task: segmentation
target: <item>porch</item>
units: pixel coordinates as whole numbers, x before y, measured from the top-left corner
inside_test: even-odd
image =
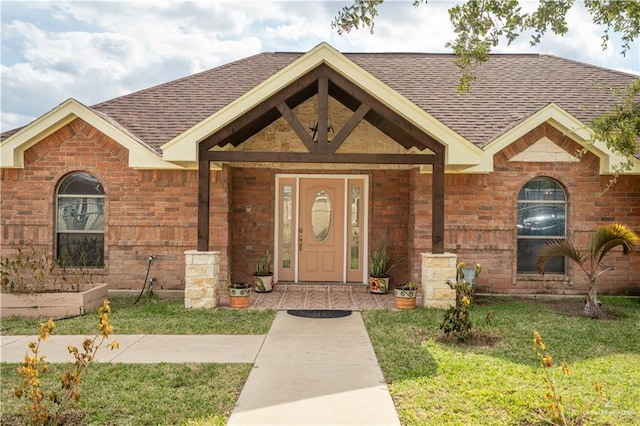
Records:
[[[369,286],[365,284],[327,283],[294,283],[283,282],[275,284],[274,289],[271,293],[261,293],[251,292],[250,306],[254,308],[293,309],[361,310],[371,308],[393,308],[395,304],[395,296],[392,291],[382,295],[369,293]],[[186,252],[185,285],[185,308],[210,308],[230,306],[228,289],[219,280],[220,263],[219,265],[220,252],[202,252],[193,250]],[[456,254],[422,254],[422,275],[416,305],[445,308],[452,305],[456,293],[446,285],[446,280],[456,280]]]
[[[395,297],[392,291],[387,294],[374,294],[370,293],[367,286],[362,284],[311,283],[297,284],[277,283],[271,293],[251,292],[251,302],[250,309],[272,309],[281,310],[294,309],[317,310],[344,310],[359,311],[367,309],[391,309],[395,307]],[[219,307],[225,308],[230,306],[228,294],[221,294]],[[421,294],[418,294],[417,306],[421,306]]]

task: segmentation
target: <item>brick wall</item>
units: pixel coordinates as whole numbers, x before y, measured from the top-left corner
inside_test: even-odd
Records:
[[[271,169],[255,168],[232,168],[232,184],[233,200],[231,210],[231,245],[232,271],[234,280],[250,281],[256,265],[267,250],[274,252],[274,214],[275,174]]]
[[[566,191],[568,203],[567,220],[567,236],[580,247],[586,247],[593,231],[600,225],[620,221],[640,233],[640,176],[622,176],[616,185],[600,197],[595,196],[607,185],[609,177],[598,175],[598,158],[589,153],[578,162],[514,162],[509,160],[545,136],[571,153],[579,149],[577,144],[547,124],[535,129],[495,156],[495,171],[488,175],[447,174],[445,178],[445,250],[458,254],[458,260],[469,264],[482,263],[483,272],[478,284],[479,291],[507,293],[538,293],[583,294],[586,284],[583,272],[567,262],[567,276],[518,275],[516,271],[517,231],[517,194],[525,183],[534,177],[546,176],[557,180]],[[418,274],[417,254],[431,249],[431,175],[413,171],[410,176],[411,191],[410,214],[410,251],[414,266],[410,272],[412,277]],[[603,264],[615,266],[615,270],[604,274],[599,280],[600,293],[640,294],[640,284],[633,271],[640,271],[640,252],[624,257],[617,248],[604,259]]]
[[[156,278],[156,285],[166,289],[184,289],[184,251],[195,249],[197,244],[197,171],[132,170],[127,165],[128,151],[78,118],[26,151],[24,169],[3,169],[0,176],[2,256],[8,256],[19,247],[33,248],[53,255],[56,184],[69,172],[83,170],[95,175],[103,184],[106,195],[106,236],[104,281],[114,288],[141,289],[149,254],[157,255],[150,276]],[[598,158],[589,154],[578,162],[521,162],[512,160],[540,138],[546,138],[574,153],[578,145],[548,125],[543,124],[495,156],[495,172],[487,175],[447,174],[445,178],[445,250],[458,254],[460,260],[470,263],[482,263],[484,270],[478,284],[479,290],[508,293],[552,292],[583,293],[584,279],[581,272],[568,264],[569,279],[565,281],[536,275],[525,277],[516,275],[516,244],[517,196],[520,189],[528,180],[538,176],[547,176],[557,180],[565,188],[568,199],[568,236],[583,247],[592,232],[599,225],[619,220],[640,232],[640,176],[625,176],[600,199],[595,196],[607,183],[608,177],[598,175]],[[226,166],[220,171],[212,171],[211,192],[210,249],[221,251],[220,281],[225,281],[231,271],[237,279],[248,280],[259,258],[268,249],[273,250],[275,173],[294,170]],[[378,241],[388,245],[393,257],[406,259],[391,275],[394,282],[420,279],[421,253],[431,251],[431,175],[414,170],[398,170],[353,171],[369,174],[369,249],[374,248]],[[616,268],[600,278],[600,292],[605,293],[640,294],[640,283],[633,274],[640,269],[640,253],[625,257],[617,251],[603,262]],[[299,173],[318,173],[318,170],[295,170]],[[342,169],[323,173],[349,173]]]
[[[282,170],[247,168],[233,168],[232,236],[231,241],[232,267],[234,279],[249,280],[257,262],[267,249],[274,250],[274,213],[275,173],[292,173],[292,170]],[[392,282],[402,282],[407,280],[408,262],[407,244],[408,240],[408,218],[406,214],[409,201],[409,188],[406,184],[408,177],[408,171],[396,170],[391,171],[377,170],[369,173],[370,179],[369,195],[370,211],[369,217],[370,249],[374,249],[377,243],[386,244],[393,258],[405,260],[391,273]],[[318,170],[299,170],[295,173],[318,173]],[[344,170],[327,173],[337,173],[344,174]]]
[[[149,254],[157,255],[157,259],[152,265],[150,276],[156,279],[156,286],[166,289],[184,289],[184,251],[197,247],[197,171],[181,171],[133,170],[127,166],[128,151],[80,119],[76,120],[25,151],[25,169],[3,169],[0,182],[2,197],[2,257],[9,256],[18,248],[34,248],[53,257],[55,231],[53,227],[55,212],[55,197],[57,185],[68,173],[81,170],[91,173],[102,182],[105,192],[105,269],[96,272],[95,281],[103,280],[112,288],[140,289],[143,283]],[[216,199],[216,184],[212,184],[212,199]],[[217,233],[212,240],[217,242],[220,237]]]
[[[408,249],[409,233],[409,218],[407,214],[409,203],[409,189],[408,180],[409,172],[401,170],[376,170],[371,173],[370,181],[369,244],[370,251],[375,249],[378,244],[387,245],[388,252],[393,260],[403,260],[390,274],[392,284],[403,283],[409,279],[409,253]]]

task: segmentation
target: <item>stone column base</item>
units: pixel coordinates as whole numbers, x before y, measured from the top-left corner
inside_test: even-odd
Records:
[[[217,307],[219,303],[219,251],[201,251],[191,250],[185,252],[186,261],[185,262],[185,308],[206,308],[208,309]]]
[[[422,253],[422,306],[427,307],[446,308],[455,305],[455,291],[447,285],[447,279],[455,283],[456,275],[457,255],[452,253],[437,254],[429,253]]]

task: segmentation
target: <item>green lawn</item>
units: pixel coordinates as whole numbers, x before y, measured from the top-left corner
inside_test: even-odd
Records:
[[[444,311],[425,309],[404,312],[384,311],[367,311],[364,315],[368,331],[403,425],[439,425],[450,424],[515,425],[544,424],[535,414],[542,405],[545,388],[537,356],[533,348],[533,330],[539,331],[547,345],[547,352],[553,355],[555,362],[566,361],[574,371],[570,377],[562,376],[558,370],[557,381],[563,390],[566,410],[572,405],[579,409],[595,395],[593,386],[596,381],[602,382],[608,398],[587,410],[588,419],[584,424],[640,424],[640,387],[640,299],[602,298],[610,319],[598,321],[575,315],[581,308],[581,300],[548,303],[501,298],[480,299],[472,313],[472,320],[483,338],[465,345],[444,342],[438,328]],[[495,314],[491,325],[485,325],[484,320],[490,309]]]
[[[216,425],[224,425],[235,405],[238,396],[249,374],[252,364],[107,364],[95,363],[82,381],[79,408],[86,416],[84,424],[101,425],[177,425],[186,423]],[[18,400],[11,394],[16,383],[15,364],[2,363],[0,367],[2,388],[0,392],[2,415],[24,411],[26,400]],[[43,390],[59,389],[59,383],[54,383],[66,367],[62,364],[51,364],[50,371],[43,375]],[[5,424],[5,418],[0,423]]]
[[[112,312],[110,319],[116,334],[231,334],[266,334],[277,312],[272,310],[244,310],[222,309],[215,310],[193,309],[184,309],[184,300],[159,300],[142,298],[138,304],[134,304],[135,298],[120,297],[110,299]],[[97,315],[94,311],[83,316],[56,321],[55,334],[94,334],[97,326]],[[2,318],[0,329],[0,335],[32,335],[38,332],[38,320],[15,317]]]
[[[444,341],[438,327],[445,311],[419,308],[412,311],[371,310],[363,313],[368,331],[403,425],[543,425],[536,414],[543,405],[544,384],[538,359],[532,348],[534,330],[540,332],[556,362],[567,361],[573,370],[572,377],[558,377],[568,409],[572,397],[578,407],[594,395],[593,385],[596,380],[603,383],[608,399],[590,408],[583,424],[614,425],[640,424],[640,387],[640,299],[602,297],[609,320],[593,320],[579,315],[581,300],[547,302],[494,297],[480,298],[472,310],[472,318],[480,338],[464,345]],[[154,365],[94,364],[81,384],[80,409],[93,424],[169,424],[214,425],[226,422],[251,368],[249,364],[160,364]],[[180,302],[146,302],[141,306],[133,306],[130,299],[114,299],[111,319],[118,333],[230,333],[227,323],[241,326],[244,333],[265,333],[275,315],[274,311],[227,310],[185,311]],[[2,389],[0,399],[3,414],[19,412],[18,402],[10,393],[16,382],[15,364],[0,365]],[[96,320],[93,314],[78,319],[59,321],[56,334],[93,332]],[[11,319],[2,321],[2,334],[35,334],[37,322]],[[46,379],[54,382],[64,366],[54,364]],[[483,323],[489,311],[494,313],[491,325]]]

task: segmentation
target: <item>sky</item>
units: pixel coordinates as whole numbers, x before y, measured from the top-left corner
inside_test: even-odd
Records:
[[[444,0],[430,0],[428,4],[415,8],[410,1],[387,1],[380,7],[373,34],[365,29],[339,36],[329,25],[341,7],[351,2],[330,1],[208,0],[183,2],[174,0],[86,1],[0,1],[1,31],[1,67],[0,80],[1,118],[0,131],[4,132],[29,123],[69,98],[73,98],[88,106],[136,91],[212,68],[262,52],[305,52],[325,41],[341,52],[417,52],[450,53],[444,45],[454,38],[447,11],[454,3]],[[624,57],[621,53],[621,45],[615,36],[603,52],[601,45],[602,29],[594,25],[580,2],[568,14],[569,33],[563,37],[547,34],[536,47],[530,47],[528,37],[523,37],[510,45],[497,48],[494,53],[533,53],[550,54],[600,66],[640,75],[640,41],[636,40]],[[534,6],[536,2],[520,0],[525,8]]]

